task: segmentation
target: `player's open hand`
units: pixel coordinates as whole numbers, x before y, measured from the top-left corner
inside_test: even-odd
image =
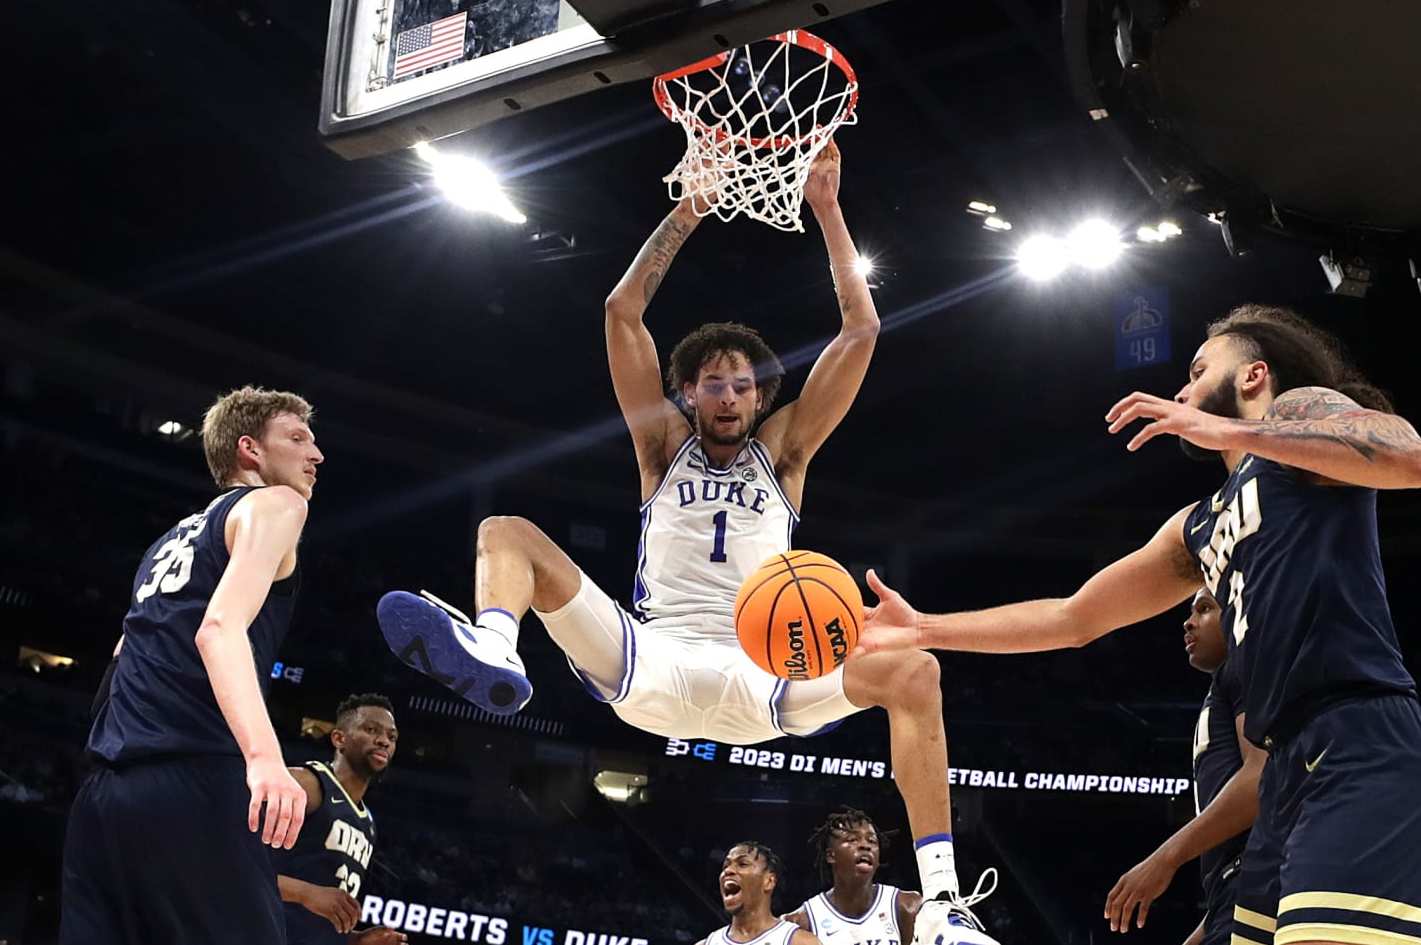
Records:
[[[1140,392],[1134,392],[1116,403],[1105,416],[1111,434],[1117,433],[1136,420],[1142,419],[1151,420],[1128,443],[1127,450],[1134,451],[1159,434],[1174,434],[1202,449],[1222,451],[1230,448],[1231,435],[1234,431],[1234,421],[1164,398]]]
[[[865,607],[865,618],[858,645],[852,655],[857,656],[879,652],[916,648],[920,646],[919,614],[903,597],[880,580],[874,570],[870,569],[866,576],[870,588],[879,599],[877,606]]]
[[[840,181],[841,157],[838,147],[831,139],[815,158],[811,165],[804,191],[804,198],[815,211],[834,205],[837,201]]]
[[[397,930],[385,927],[375,927],[356,934],[351,940],[352,945],[406,945],[408,940],[405,934]]]
[[[357,901],[343,889],[333,886],[329,887],[310,884],[301,899],[302,906],[313,913],[327,919],[340,934],[346,934],[352,931],[360,919],[360,907]]]
[[[291,849],[295,844],[304,820],[307,800],[306,792],[291,774],[280,757],[259,759],[249,762],[247,768],[247,784],[251,793],[248,822],[251,831],[262,830],[262,842],[276,848]]]
[[[1111,930],[1123,933],[1129,929],[1133,913],[1138,905],[1138,928],[1144,927],[1150,906],[1166,889],[1175,875],[1176,868],[1157,851],[1149,857],[1121,876],[1107,896],[1104,915],[1109,922]]]

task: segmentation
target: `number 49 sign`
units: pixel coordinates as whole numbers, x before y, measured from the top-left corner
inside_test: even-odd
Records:
[[[1115,347],[1115,365],[1118,371],[1167,362],[1170,358],[1169,311],[1168,290],[1162,287],[1132,291],[1119,297],[1114,305]]]

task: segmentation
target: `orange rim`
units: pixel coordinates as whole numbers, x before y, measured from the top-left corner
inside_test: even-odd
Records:
[[[857,74],[843,53],[816,35],[803,30],[791,30],[767,37],[764,41],[778,41],[800,47],[818,54],[840,69],[847,81],[848,98],[839,118],[841,122],[853,114],[858,98]],[[724,65],[733,51],[724,51],[673,71],[656,76],[652,86],[654,100],[669,120],[679,121],[678,114],[682,109],[673,102],[668,87],[669,82]],[[812,137],[814,133],[797,137],[748,138],[742,134],[730,134],[720,129],[714,129],[691,114],[690,119],[702,134],[710,134],[718,141],[741,139],[756,149],[771,147],[779,149]]]

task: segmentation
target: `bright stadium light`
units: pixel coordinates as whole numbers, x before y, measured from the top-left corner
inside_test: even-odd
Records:
[[[1182,235],[1182,229],[1172,221],[1166,220],[1160,222],[1155,228],[1160,235],[1167,239]]]
[[[1059,239],[1048,235],[1038,234],[1027,239],[1018,247],[1017,256],[1018,267],[1022,274],[1035,281],[1044,282],[1054,278],[1064,271],[1070,260],[1067,248]]]
[[[855,273],[862,277],[867,278],[874,272],[874,264],[873,260],[860,254],[856,259],[853,265]]]
[[[1008,221],[997,216],[993,215],[987,217],[983,222],[983,227],[989,230],[1000,232],[1010,231],[1013,225]]]
[[[997,210],[996,206],[982,201],[974,200],[969,202],[967,209],[971,213],[979,215],[984,215],[995,214]]]
[[[1155,227],[1146,226],[1142,226],[1137,229],[1136,235],[1139,242],[1146,243],[1155,243],[1164,242],[1167,237]]]
[[[1099,218],[1093,218],[1080,223],[1068,234],[1067,242],[1071,259],[1076,265],[1088,270],[1100,270],[1108,267],[1118,259],[1124,249],[1117,228]]]
[[[435,181],[451,202],[471,211],[491,213],[510,223],[517,224],[525,223],[527,218],[510,200],[491,171],[478,161],[468,156],[440,152],[426,142],[419,142],[414,148],[417,154],[430,164]]]
[[[167,420],[160,423],[157,427],[157,432],[165,436],[174,437],[182,433],[185,428],[181,423],[175,420]]]

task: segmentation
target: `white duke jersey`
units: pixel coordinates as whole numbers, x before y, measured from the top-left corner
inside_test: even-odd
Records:
[[[729,936],[729,926],[720,928],[706,936],[701,945],[789,945],[799,927],[792,923],[781,920],[772,927],[748,942],[739,942]]]
[[[787,551],[799,516],[779,486],[768,451],[758,440],[750,439],[727,469],[715,469],[707,460],[697,436],[692,435],[680,446],[655,494],[641,507],[641,529],[632,610],[642,621],[656,621],[665,635],[690,640],[720,639],[734,644],[733,613],[735,600],[744,579],[769,557]]]
[[[829,902],[825,892],[805,901],[802,908],[809,921],[811,932],[825,945],[902,945],[897,914],[898,887],[878,883],[876,896],[867,912],[857,920],[840,914]]]

